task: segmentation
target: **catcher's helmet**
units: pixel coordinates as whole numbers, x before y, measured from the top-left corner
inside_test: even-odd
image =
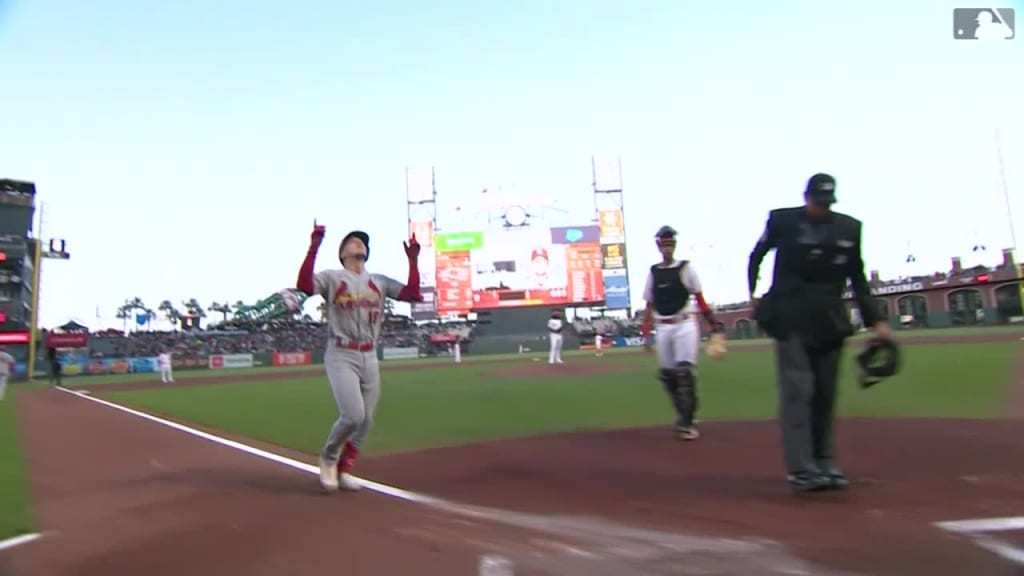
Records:
[[[883,379],[894,375],[900,370],[900,354],[897,344],[889,340],[873,339],[855,359],[861,388],[868,388],[875,385]]]
[[[366,260],[368,260],[370,248],[369,243],[369,235],[365,232],[356,230],[347,234],[342,241],[339,248],[339,258],[341,252],[350,239],[357,238],[362,241],[366,248]]]

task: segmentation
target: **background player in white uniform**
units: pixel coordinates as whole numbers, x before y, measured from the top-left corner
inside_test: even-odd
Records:
[[[165,350],[158,355],[157,360],[158,367],[162,383],[174,382],[172,372],[172,367],[171,354]]]
[[[552,312],[552,316],[547,323],[547,327],[549,334],[550,347],[549,356],[549,364],[562,364],[561,352],[563,343],[563,333],[564,325],[560,311],[556,310]]]
[[[4,399],[9,378],[15,363],[14,357],[9,354],[4,347],[0,346],[0,400]]]
[[[404,245],[409,264],[408,282],[403,284],[387,276],[367,273],[364,265],[369,253],[369,237],[365,232],[354,231],[345,236],[339,247],[339,257],[343,268],[326,270],[314,274],[315,258],[325,232],[324,226],[314,225],[311,242],[299,273],[296,288],[308,295],[319,294],[327,300],[328,339],[325,352],[325,369],[340,416],[333,424],[319,458],[321,485],[327,490],[357,490],[362,487],[350,474],[373,422],[373,418],[380,395],[380,375],[376,347],[383,321],[385,297],[414,303],[422,301],[418,264],[419,245],[414,236]]]
[[[595,356],[599,357],[603,355],[603,335],[598,331],[595,335]]]
[[[698,407],[697,384],[697,364],[699,349],[700,329],[694,303],[714,331],[717,325],[712,312],[704,299],[699,278],[689,261],[676,260],[674,254],[676,230],[665,225],[655,234],[662,261],[651,267],[644,291],[646,306],[643,327],[645,349],[650,350],[649,340],[652,324],[656,325],[656,346],[659,365],[659,377],[672,401],[677,414],[676,432],[683,440],[696,440],[700,435],[693,421]],[[721,335],[715,334],[717,340]]]

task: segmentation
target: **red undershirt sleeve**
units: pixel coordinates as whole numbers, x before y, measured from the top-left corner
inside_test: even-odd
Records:
[[[311,247],[307,252],[299,271],[296,284],[296,288],[309,296],[314,295],[315,291],[314,269],[317,252],[316,249]]]
[[[407,281],[398,295],[398,300],[408,302],[423,302],[423,297],[420,290],[420,274],[418,268],[418,261],[415,259],[410,259],[408,277]]]

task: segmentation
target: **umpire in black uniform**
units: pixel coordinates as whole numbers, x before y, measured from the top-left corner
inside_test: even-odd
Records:
[[[748,288],[757,323],[775,340],[779,397],[779,414],[788,479],[794,489],[801,492],[845,488],[848,480],[833,462],[833,429],[839,365],[844,341],[855,333],[843,297],[849,279],[865,326],[873,328],[878,338],[887,340],[891,337],[888,325],[880,319],[865,275],[861,252],[861,221],[831,210],[836,201],[834,177],[820,173],[811,177],[804,192],[805,206],[772,210],[763,233],[750,255],[748,270]],[[754,296],[762,260],[770,249],[776,250],[772,287],[759,302]]]

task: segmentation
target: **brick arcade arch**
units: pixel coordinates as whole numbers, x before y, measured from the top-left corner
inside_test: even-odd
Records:
[[[899,297],[896,302],[897,313],[901,318],[906,317],[912,318],[907,325],[909,327],[927,327],[929,312],[927,298],[920,294],[909,294]]]
[[[1017,317],[1024,316],[1020,295],[1020,289],[1017,283],[1010,283],[999,286],[994,289],[995,305],[1000,322],[1005,323],[1010,322],[1012,318]]]
[[[758,335],[758,331],[754,323],[747,319],[740,319],[735,323],[736,338],[743,339],[756,338]]]
[[[890,303],[887,299],[883,298],[876,298],[874,302],[880,318],[883,321],[890,321],[892,314]]]
[[[980,290],[973,288],[963,288],[947,292],[946,299],[952,325],[957,326],[967,326],[979,324],[984,322],[979,313],[984,311],[984,297]]]

